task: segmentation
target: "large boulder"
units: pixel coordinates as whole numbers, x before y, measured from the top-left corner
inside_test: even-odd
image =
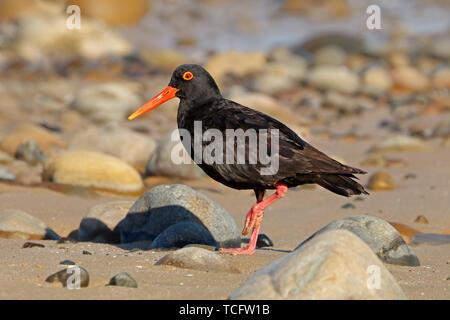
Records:
[[[356,215],[341,219],[332,222],[312,235],[300,244],[296,249],[300,248],[315,237],[330,230],[344,229],[350,231],[362,239],[383,262],[400,265],[415,266],[420,265],[418,258],[410,247],[406,243],[398,231],[390,224],[381,218],[365,215]]]
[[[121,238],[121,243],[126,243],[144,240],[154,240],[167,229],[172,227],[172,232],[177,232],[178,229],[172,226],[182,222],[190,222],[199,225],[199,230],[206,229],[211,235],[210,239],[215,241],[206,241],[204,244],[227,248],[232,247],[239,247],[241,242],[240,233],[234,220],[223,208],[202,194],[194,190],[187,186],[179,184],[172,185],[161,185],[153,188],[140,197],[130,209],[125,219],[120,222],[118,226],[120,230]],[[168,237],[169,229],[163,237]],[[192,239],[194,243],[200,239]]]
[[[257,271],[230,295],[229,299],[256,299],[260,300],[267,299],[306,299],[310,300],[323,299],[343,299],[347,300],[364,299],[406,299],[403,291],[381,261],[375,256],[370,248],[360,239],[352,233],[346,230],[332,230],[319,235],[303,246],[289,254],[273,262]]]
[[[0,238],[28,240],[59,239],[59,236],[54,231],[49,228],[40,220],[20,210],[14,209],[7,209],[0,212]]]

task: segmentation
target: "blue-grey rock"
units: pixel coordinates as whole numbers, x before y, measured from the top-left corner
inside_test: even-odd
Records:
[[[120,286],[133,288],[137,288],[138,286],[136,280],[129,275],[129,274],[125,272],[121,272],[110,279],[109,285],[116,286]]]
[[[241,242],[240,233],[235,222],[225,209],[208,198],[204,195],[194,190],[187,186],[179,184],[172,185],[160,185],[148,191],[138,199],[130,209],[127,215],[118,225],[121,237],[121,243],[127,243],[137,241],[148,240],[152,241],[156,239],[158,235],[171,226],[181,222],[192,222],[199,225],[207,230],[219,247],[226,248],[239,247]]]
[[[183,221],[170,226],[157,236],[150,247],[150,249],[165,248],[180,248],[186,245],[191,244],[202,244],[212,246],[217,246],[216,242],[209,231],[207,229],[196,223],[188,221]]]
[[[405,299],[406,297],[402,290],[388,270],[367,245],[353,233],[346,230],[331,230],[320,234],[298,249],[272,262],[254,273],[238,288],[231,293],[229,299],[247,300],[251,299],[262,300],[272,300],[276,299],[285,300],[344,300]]]
[[[434,245],[450,244],[450,235],[444,234],[425,233],[421,233],[415,235],[410,238],[411,245],[427,244]]]
[[[296,249],[298,249],[317,235],[329,230],[344,229],[351,231],[363,240],[383,262],[399,265],[412,266],[420,266],[419,260],[412,249],[408,246],[395,228],[383,219],[376,217],[365,215],[357,215],[334,221],[329,224],[312,235],[300,244]]]

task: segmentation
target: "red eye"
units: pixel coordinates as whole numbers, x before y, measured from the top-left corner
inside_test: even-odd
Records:
[[[189,72],[185,72],[182,77],[184,80],[190,80],[194,77],[192,73],[188,71]]]

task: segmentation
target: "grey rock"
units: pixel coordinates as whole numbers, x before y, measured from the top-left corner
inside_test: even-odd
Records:
[[[434,245],[450,244],[450,235],[444,234],[425,233],[421,233],[415,235],[410,238],[411,245],[427,244]]]
[[[105,243],[120,243],[120,233],[117,227],[117,224],[124,219],[128,211],[133,204],[132,201],[119,200],[105,203],[98,204],[90,209],[86,217],[83,218],[80,224],[77,236],[78,241],[89,241]]]
[[[15,181],[16,179],[16,178],[15,174],[11,173],[10,171],[3,167],[0,167],[0,182],[1,180],[10,181]]]
[[[89,283],[89,275],[86,269],[83,268],[79,266],[70,266],[67,268],[59,271],[47,277],[45,281],[49,283],[54,283],[58,282],[62,284],[63,287],[67,287],[69,283],[69,281],[73,281],[69,284],[71,285],[75,285],[74,281],[76,281],[74,277],[72,276],[74,276],[76,272],[73,268],[79,268],[80,274],[80,287],[88,287]]]
[[[44,163],[47,159],[47,158],[42,152],[38,144],[33,140],[29,140],[20,144],[17,148],[14,155],[16,159],[25,161],[27,163],[31,165],[34,165],[40,163]]]
[[[174,133],[175,137],[173,142],[171,138],[174,131],[170,131],[166,134],[165,134],[159,142],[157,147],[150,157],[146,165],[145,174],[147,176],[160,176],[175,177],[189,179],[196,179],[203,178],[207,175],[194,163],[186,152],[180,140],[179,134],[176,132]],[[175,152],[176,150],[180,150],[180,155],[183,160],[183,162],[179,164],[175,164],[172,160],[172,152]]]
[[[360,239],[352,233],[346,230],[330,230],[319,235],[300,248],[258,270],[230,295],[229,299],[250,299],[267,300],[280,299],[284,300],[293,299],[306,299],[310,300],[333,299],[345,300],[366,299],[406,299],[403,291],[381,261],[375,256],[370,248]]]
[[[240,233],[234,220],[222,207],[211,200],[204,195],[194,190],[187,186],[179,184],[172,185],[161,185],[153,188],[140,197],[130,209],[126,217],[118,225],[121,236],[121,243],[127,243],[136,241],[147,240],[153,241],[158,235],[171,226],[181,222],[193,222],[205,228],[211,235],[219,247],[228,248],[239,247],[241,242]]]
[[[0,237],[12,239],[33,240],[42,240],[46,239],[53,240],[59,239],[59,236],[52,230],[45,225],[42,221],[20,210],[14,209],[6,209],[1,211],[0,212]]]
[[[125,272],[121,272],[110,279],[109,285],[114,286],[120,286],[133,288],[137,288],[138,286],[136,280],[129,275],[129,274]]]
[[[228,263],[222,256],[217,253],[204,249],[196,247],[186,247],[175,251],[168,254],[159,260],[155,265],[165,265],[197,270],[203,271],[214,272],[239,273],[239,271]]]
[[[399,265],[416,266],[420,265],[419,260],[411,248],[405,242],[401,236],[395,228],[387,222],[382,219],[376,217],[365,215],[357,215],[334,221],[329,224],[312,235],[298,246],[296,250],[318,235],[330,230],[345,229],[352,232],[364,241],[383,262]]]
[[[180,248],[186,245],[191,244],[201,244],[213,246],[217,246],[216,242],[209,231],[207,229],[196,223],[188,221],[183,221],[170,226],[158,235],[152,243],[149,249],[166,248]]]
[[[74,262],[70,260],[64,260],[59,263],[61,265],[75,265],[75,262]]]

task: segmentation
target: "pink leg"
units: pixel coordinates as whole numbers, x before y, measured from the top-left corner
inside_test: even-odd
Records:
[[[221,249],[220,250],[221,253],[237,254],[244,255],[250,255],[255,252],[256,244],[259,230],[262,220],[264,212],[264,209],[277,200],[281,198],[286,194],[287,188],[286,184],[275,184],[276,192],[270,196],[266,199],[254,205],[249,212],[246,217],[245,225],[242,234],[245,235],[252,229],[251,237],[247,246],[243,248]]]

